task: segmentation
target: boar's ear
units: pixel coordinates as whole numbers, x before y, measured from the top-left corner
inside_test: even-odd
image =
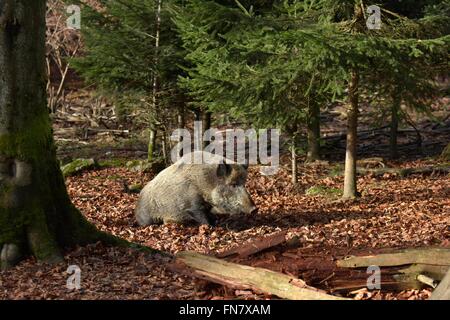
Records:
[[[217,168],[217,176],[221,177],[230,175],[231,171],[232,173],[232,166],[225,163],[223,164],[219,164]]]

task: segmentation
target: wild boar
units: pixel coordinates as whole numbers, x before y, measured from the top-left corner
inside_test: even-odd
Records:
[[[199,224],[215,224],[216,214],[226,214],[230,215],[244,213],[248,214],[255,211],[256,207],[245,187],[245,183],[247,176],[247,167],[232,162],[222,157],[203,152],[194,152],[183,157],[175,163],[161,172],[143,188],[140,194],[135,213],[137,221],[141,225],[172,222],[179,223],[195,222]],[[200,156],[204,159],[202,164],[196,164],[192,161],[194,156]]]

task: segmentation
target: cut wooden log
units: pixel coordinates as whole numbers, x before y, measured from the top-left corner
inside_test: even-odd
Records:
[[[279,231],[281,232],[276,232],[264,237],[260,237],[252,240],[239,246],[217,253],[215,256],[219,258],[223,258],[235,256],[242,258],[252,255],[267,249],[274,247],[283,243],[286,241],[286,237],[287,231]]]
[[[447,273],[443,280],[442,280],[438,286],[432,293],[430,300],[450,300],[450,268],[449,268]]]
[[[350,257],[337,261],[337,266],[345,268],[362,268],[374,265],[383,267],[381,284],[384,289],[402,290],[413,289],[421,289],[427,286],[435,287],[437,281],[441,280],[445,275],[450,265],[450,249],[446,248],[424,248],[420,249],[412,249],[402,250],[398,252],[381,254],[368,256]],[[364,285],[364,279],[354,279],[348,282],[340,280],[332,282],[333,291],[343,291],[351,289],[355,289]],[[399,269],[399,266],[409,265],[408,267]]]
[[[89,127],[91,128],[86,128],[84,129],[88,132],[101,133],[108,133],[122,135],[126,135],[130,133],[130,131],[128,130],[111,129],[93,128]]]
[[[378,168],[357,167],[357,173],[360,175],[371,175],[375,177],[379,177],[388,174],[396,175],[402,177],[406,177],[410,175],[417,174],[450,174],[450,166],[442,165],[440,166],[432,166],[412,168],[390,168],[386,167]],[[335,170],[336,174],[343,175],[343,168],[339,168]]]
[[[67,177],[75,175],[83,171],[84,171],[97,168],[98,164],[95,159],[83,159],[79,158],[81,159],[76,159],[69,163],[61,167],[61,170],[65,178],[66,177]]]
[[[357,165],[358,167],[369,168],[380,167],[384,168],[386,167],[384,159],[380,157],[373,157],[371,158],[366,158],[357,160]]]
[[[402,177],[408,176],[414,174],[427,174],[442,173],[440,174],[450,173],[450,166],[428,166],[430,167],[408,168],[381,168],[377,169],[361,168],[357,168],[357,174],[370,174],[374,176],[382,176],[385,174],[393,174],[398,175]]]
[[[362,256],[358,257],[356,256],[348,257],[342,260],[337,260],[337,266],[340,267],[352,268],[367,267],[373,265],[381,267],[386,266],[398,266],[412,264],[425,264],[443,266],[450,266],[450,249],[446,248],[425,248],[421,249],[413,249],[403,250],[399,252],[382,254],[371,256]]]
[[[444,277],[447,266],[431,266],[436,268],[431,269],[424,267],[429,265],[414,265],[408,268],[398,270],[396,267],[388,268],[383,268],[380,283],[382,290],[387,290],[398,291],[416,289],[420,290],[429,287],[436,288],[434,281],[429,281],[430,279],[438,281]],[[362,275],[356,274],[347,279],[342,278],[338,279],[333,279],[328,282],[331,292],[347,292],[367,287],[367,274]],[[434,271],[437,277],[435,277],[428,271]],[[439,268],[445,268],[443,275]],[[427,271],[424,274],[420,273],[422,269]]]
[[[274,295],[284,299],[301,300],[339,300],[345,298],[329,295],[319,290],[309,286],[303,281],[297,278],[262,268],[257,268],[228,262],[211,256],[207,256],[193,252],[181,252],[176,255],[175,263],[171,267],[172,269],[203,279],[230,287],[234,289],[252,290],[256,292],[261,292]]]
[[[447,271],[448,267],[448,266],[433,265],[425,264],[414,264],[406,268],[398,270],[399,273],[404,274],[408,274],[417,276],[417,275],[421,274],[426,275],[434,279],[439,280],[439,281],[443,279]]]
[[[386,291],[397,291],[426,288],[428,285],[420,281],[418,277],[421,273],[411,272],[403,272],[396,267],[391,267],[387,268],[382,268],[380,285],[382,290]],[[369,275],[365,272],[361,273],[355,273],[346,278],[341,277],[337,279],[333,279],[327,283],[328,286],[332,292],[340,291],[341,292],[346,292],[368,287],[367,279]]]
[[[425,285],[414,279],[389,279],[387,280],[382,280],[380,283],[381,289],[384,291],[388,291],[390,290],[395,291],[399,291],[415,289],[424,289]],[[343,280],[336,280],[331,283],[332,287],[331,292],[349,292],[363,288],[367,288],[367,279],[355,279],[357,280],[349,279]]]

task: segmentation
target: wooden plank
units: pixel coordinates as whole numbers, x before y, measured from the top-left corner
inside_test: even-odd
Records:
[[[450,267],[446,275],[435,290],[432,293],[430,300],[450,300]]]
[[[337,261],[337,267],[353,268],[366,267],[373,265],[381,267],[384,266],[396,266],[412,264],[426,264],[446,266],[450,266],[450,249],[446,248],[423,248],[421,249],[411,249],[403,250],[398,252],[367,256],[351,256]]]
[[[317,289],[307,286],[305,282],[297,278],[280,273],[265,269],[252,267],[229,262],[211,256],[207,256],[194,252],[181,252],[176,255],[177,269],[178,271],[185,266],[191,276],[194,276],[237,289],[249,289],[274,295],[284,299],[301,300],[340,300],[345,298],[329,295]]]
[[[423,274],[437,280],[442,280],[446,273],[448,269],[448,266],[444,266],[425,264],[414,264],[406,268],[398,270],[399,273],[416,275]]]

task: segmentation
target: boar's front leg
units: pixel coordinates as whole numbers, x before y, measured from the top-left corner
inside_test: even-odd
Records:
[[[203,199],[199,198],[198,197],[194,203],[193,203],[191,208],[187,210],[187,212],[191,219],[200,224],[205,224],[213,226],[216,224],[217,220],[215,216],[215,215],[210,212],[211,208],[211,206],[206,203]]]
[[[211,223],[208,218],[205,211],[197,210],[192,210],[192,209],[187,211],[188,215],[190,216],[191,220],[193,220],[199,224],[202,225],[202,224],[211,225]]]
[[[209,222],[209,225],[214,226],[216,226],[218,221],[217,216],[214,214],[209,210],[208,210],[206,214],[206,217]]]

